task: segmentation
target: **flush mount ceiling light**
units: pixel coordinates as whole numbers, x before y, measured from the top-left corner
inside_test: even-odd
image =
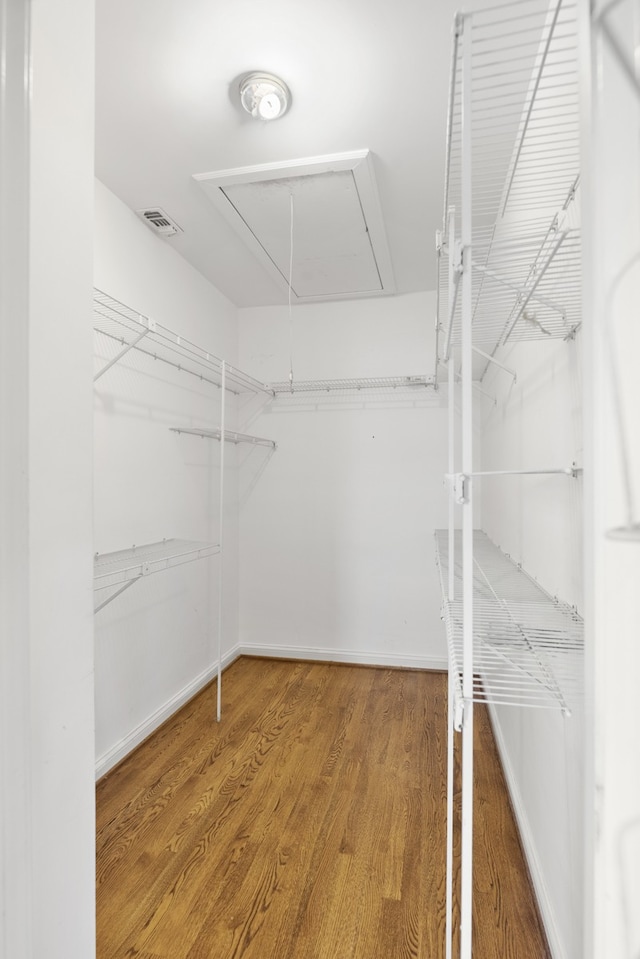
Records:
[[[277,77],[268,73],[256,72],[250,74],[243,78],[240,84],[240,95],[242,107],[255,118],[266,120],[272,120],[281,117],[289,107],[290,101],[290,93],[285,83]]]

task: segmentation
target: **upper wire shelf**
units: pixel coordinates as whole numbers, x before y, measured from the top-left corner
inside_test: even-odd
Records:
[[[116,346],[117,351],[94,376],[95,381],[132,349],[194,376],[203,381],[221,387],[223,360],[159,323],[139,313],[96,288],[93,300],[93,325],[95,331]],[[264,384],[240,370],[225,363],[225,383],[228,390],[234,393],[266,393],[272,396],[272,391]]]
[[[573,0],[525,0],[502,11],[500,7],[458,15],[454,39],[448,116],[443,226],[439,248],[439,293],[443,308],[440,325],[446,347],[461,343],[461,298],[457,294],[462,254],[454,248],[461,235],[463,205],[462,166],[471,162],[471,258],[464,263],[472,268],[473,341],[491,353],[508,342],[573,336],[581,321],[581,252],[579,201],[580,165],[577,3]],[[463,82],[471,87],[470,146],[463,148]],[[470,75],[463,76],[462,47],[466,30],[471,32]]]
[[[268,439],[225,429],[224,434],[224,440],[236,444],[249,444],[269,447],[275,450],[278,447],[275,441]],[[220,440],[222,435],[222,430],[218,428],[210,429],[206,429],[179,427],[170,427],[170,430],[179,434],[183,433],[200,437]]]
[[[348,392],[368,390],[415,390],[435,387],[433,378],[421,375],[409,376],[329,379],[271,383],[268,388],[275,394],[310,392]]]
[[[221,551],[218,544],[175,538],[170,538],[157,542],[106,553],[96,553],[94,559],[94,591],[110,588],[116,590],[94,609],[96,613],[142,577],[194,561],[206,558]]]
[[[551,596],[492,542],[485,533],[476,530],[474,534],[473,661],[473,702],[557,709],[569,714],[581,696],[582,657],[584,638],[583,621],[573,607]],[[463,626],[461,557],[462,553],[461,531],[455,530],[455,543],[454,600],[449,602],[447,591],[449,560],[448,530],[436,530],[436,555],[443,593],[443,610],[456,703],[462,703]]]

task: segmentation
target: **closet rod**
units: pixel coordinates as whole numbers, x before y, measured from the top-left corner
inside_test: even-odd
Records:
[[[569,468],[535,469],[522,469],[506,470],[484,471],[476,471],[469,473],[461,473],[447,474],[448,478],[460,476],[480,477],[485,476],[514,475],[567,475],[575,477],[580,472],[582,472],[582,467],[573,466]]]
[[[224,440],[236,444],[245,443],[253,445],[258,445],[270,447],[275,450],[278,447],[275,441],[268,439],[234,431],[224,430]],[[180,434],[194,435],[199,437],[220,440],[223,432],[221,429],[206,429],[179,427],[169,427],[170,431]]]

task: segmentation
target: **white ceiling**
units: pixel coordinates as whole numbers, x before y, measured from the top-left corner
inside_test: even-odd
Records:
[[[457,0],[134,0],[97,0],[96,176],[132,209],[161,206],[185,232],[167,241],[239,307],[286,303],[286,294],[217,209],[206,198],[192,174],[368,149],[374,154],[375,173],[398,293],[435,289],[434,232],[441,225],[445,132],[452,22]],[[255,120],[240,110],[236,80],[251,70],[265,70],[282,76],[292,92],[292,105],[285,117],[270,123]]]

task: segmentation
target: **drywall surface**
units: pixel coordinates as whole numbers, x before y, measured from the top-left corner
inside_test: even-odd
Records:
[[[446,664],[444,632],[440,617],[440,591],[434,560],[433,529],[447,524],[446,472],[447,416],[442,394],[432,391],[384,392],[283,395],[256,411],[247,425],[249,432],[277,440],[277,451],[250,450],[240,470],[240,648],[259,653],[385,664],[443,668]],[[285,307],[239,310],[240,361],[244,368],[265,382],[287,381],[292,357],[294,380],[434,373],[434,294],[417,294],[384,299],[296,306],[290,315]]]
[[[95,452],[95,550],[102,553],[175,537],[219,543],[219,518],[220,442],[172,432],[170,427],[219,427],[221,391],[214,386],[133,350],[96,381],[94,395]],[[144,578],[96,614],[96,746],[98,775],[104,772],[173,711],[210,676],[218,658],[218,580],[220,557],[215,556]],[[169,242],[158,237],[98,181],[96,185],[95,287],[213,353],[236,364],[235,308],[177,254]],[[228,655],[237,644],[237,503],[234,447],[225,444],[224,586],[222,656]],[[115,345],[96,337],[96,370],[114,353]],[[227,390],[227,426],[234,428],[235,399]],[[109,592],[95,594],[101,602]]]
[[[582,891],[583,857],[582,812],[584,729],[581,704],[575,702],[573,715],[514,707],[494,708],[494,725],[553,954],[556,959],[579,959],[582,955]],[[582,419],[581,334],[575,340],[523,344],[501,352],[499,359],[517,372],[517,381],[495,367],[487,372],[482,385],[498,399],[495,406],[485,399],[482,418],[482,470],[549,469],[582,466]],[[575,478],[564,476],[483,477],[481,491],[484,529],[495,542],[552,594],[583,610],[582,475]]]
[[[637,41],[634,28],[636,12],[631,4],[619,4],[604,17],[606,2],[595,5],[592,70],[593,124],[584,139],[587,171],[587,209],[585,290],[587,355],[585,400],[589,413],[587,439],[589,530],[587,609],[588,619],[589,762],[586,797],[588,854],[585,956],[589,959],[611,955],[640,956],[640,755],[638,744],[637,702],[640,677],[640,435],[637,422],[640,405],[638,301],[640,296],[640,154],[637,134],[638,112],[637,90],[629,81],[629,64],[634,62]],[[600,14],[617,40],[623,60],[596,29]]]
[[[11,656],[2,661],[3,706],[10,730],[24,749],[2,764],[2,779],[25,803],[14,821],[12,808],[0,802],[2,879],[14,889],[2,902],[0,952],[9,959],[40,956],[50,959],[84,959],[95,954],[95,833],[93,773],[93,641],[91,535],[91,339],[86,317],[91,303],[93,175],[93,88],[94,6],[77,0],[41,4],[11,4],[0,11],[4,31],[28,7],[30,42],[20,45],[29,52],[28,73],[20,63],[21,79],[28,76],[29,112],[25,118],[29,158],[20,170],[5,166],[1,169],[22,201],[11,222],[12,248],[8,263],[3,243],[2,272],[12,264],[17,272],[28,264],[28,301],[6,319],[11,352],[2,358],[11,396],[5,392],[0,427],[3,464],[16,468],[12,488],[0,484],[15,512],[2,527],[3,544],[18,544],[10,569],[3,561],[0,575],[7,575],[11,601],[22,605],[22,622],[13,621],[7,640]],[[12,85],[11,69],[2,55],[2,133],[18,134],[6,118],[17,118],[16,102],[4,113],[6,84]],[[26,886],[27,904],[20,917],[10,913]],[[29,827],[26,848],[19,848],[25,817]]]

